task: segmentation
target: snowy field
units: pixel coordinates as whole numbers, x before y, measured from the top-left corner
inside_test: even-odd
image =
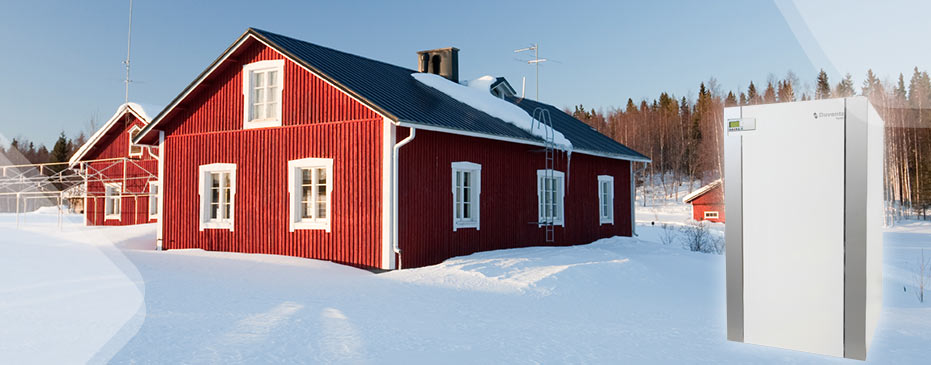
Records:
[[[12,215],[0,215],[0,363],[337,363],[819,363],[861,363],[856,361],[725,341],[724,256],[689,252],[677,244],[661,245],[662,228],[651,221],[682,224],[690,212],[685,205],[638,208],[639,238],[611,238],[576,247],[511,249],[459,257],[431,267],[378,274],[321,261],[286,257],[182,250],[159,252],[153,250],[154,225],[127,227],[82,227],[80,216],[69,216],[60,229],[56,214],[28,214],[18,229]],[[913,222],[897,226],[885,234],[885,306],[868,363],[899,364],[927,364],[931,356],[931,303],[919,304],[911,288],[911,269],[922,246],[931,254],[931,223]]]

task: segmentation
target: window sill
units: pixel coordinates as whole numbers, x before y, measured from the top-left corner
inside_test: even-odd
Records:
[[[151,215],[147,218],[150,220],[157,220],[158,216],[156,215]]]
[[[105,215],[104,218],[106,220],[119,220],[121,219],[121,215],[117,214],[115,215]]]
[[[458,222],[454,222],[453,226],[453,230],[454,232],[460,229],[471,229],[480,230],[480,227],[478,222],[472,222],[468,223],[464,222],[460,223]]]
[[[554,226],[558,226],[565,227],[565,225],[563,221],[555,221],[551,224]],[[538,223],[538,227],[542,227],[545,225],[542,223]]]
[[[300,221],[298,222],[292,222],[291,224],[290,231],[293,232],[297,230],[325,230],[326,232],[330,232],[330,221],[322,222],[312,222]]]
[[[601,226],[602,225],[614,225],[614,223],[613,219],[611,220],[602,220],[599,222]]]
[[[233,232],[233,222],[201,222],[200,227],[201,232],[206,229],[225,229]]]
[[[275,127],[279,127],[283,125],[280,119],[278,120],[263,120],[249,121],[244,123],[243,129],[253,129]]]

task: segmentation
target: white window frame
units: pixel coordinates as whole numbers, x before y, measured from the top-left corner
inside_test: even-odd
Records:
[[[464,228],[471,228],[480,229],[480,220],[481,174],[481,165],[479,164],[465,161],[451,162],[451,181],[452,207],[453,231]],[[457,175],[461,173],[469,173],[472,181],[470,188],[469,204],[471,205],[470,214],[471,218],[463,218],[457,217],[457,209],[463,202],[459,199],[465,197],[458,194],[459,190],[457,183]]]
[[[142,131],[143,127],[136,125],[130,128],[128,132],[129,138],[129,143],[128,156],[131,157],[139,158],[143,156],[145,149],[143,146],[132,143],[134,131]],[[133,152],[134,147],[138,149],[138,152]]]
[[[298,229],[323,230],[327,232],[331,232],[333,207],[332,206],[332,193],[334,184],[333,165],[333,159],[327,158],[305,158],[301,159],[288,161],[288,182],[289,204],[289,231],[293,232]],[[301,205],[303,190],[301,169],[316,169],[318,168],[325,168],[327,176],[326,183],[326,218],[322,219],[318,218],[303,218],[301,212]],[[311,199],[314,204],[313,212],[317,211],[316,199],[317,191],[312,189],[314,195]],[[316,184],[316,176],[313,177],[314,183]]]
[[[243,129],[277,127],[282,125],[282,106],[283,102],[282,97],[284,86],[284,60],[268,60],[251,63],[243,66],[242,78],[243,84]],[[278,75],[277,104],[275,111],[276,118],[251,120],[253,106],[252,93],[252,88],[253,73],[258,72],[267,72],[270,71],[277,71]]]
[[[537,205],[538,209],[538,226],[543,226],[545,218],[543,205],[544,199],[543,189],[544,185],[543,179],[547,176],[547,171],[552,171],[552,176],[556,182],[555,191],[556,195],[555,202],[555,208],[556,216],[553,220],[553,225],[565,226],[565,174],[557,170],[551,170],[541,169],[537,171],[537,191],[538,201]]]
[[[235,217],[236,175],[236,165],[231,163],[215,163],[199,166],[198,190],[200,197],[200,230],[211,229],[227,229],[233,232]],[[230,182],[230,212],[229,217],[225,217],[214,219],[210,218],[210,193],[209,189],[211,188],[210,180],[213,173],[228,173]],[[221,208],[222,206],[225,198],[221,192],[220,198]],[[219,211],[223,211],[222,207]]]
[[[703,214],[704,219],[719,219],[719,211],[705,211]],[[713,216],[709,216],[709,214],[713,214]]]
[[[159,196],[160,185],[158,181],[148,181],[148,211],[149,215],[148,216],[150,220],[158,218],[158,210],[160,205],[158,200]]]
[[[598,181],[598,205],[599,225],[606,224],[614,225],[614,180],[613,176],[607,175],[598,175],[597,179]],[[607,192],[605,189],[607,185]]]
[[[104,183],[104,220],[121,220],[122,193],[122,183]],[[117,192],[116,196],[110,195],[108,188],[115,188]],[[116,208],[114,213],[109,213],[113,205],[114,200],[116,203]]]

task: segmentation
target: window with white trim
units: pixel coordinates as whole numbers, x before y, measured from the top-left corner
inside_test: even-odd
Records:
[[[549,224],[564,226],[564,196],[565,192],[564,173],[560,171],[542,169],[537,171],[538,211],[538,225]]]
[[[719,212],[717,211],[705,211],[704,214],[704,218],[707,219],[715,219],[719,218]]]
[[[216,164],[200,165],[199,170],[200,216],[200,230],[209,229],[226,229],[233,230],[235,210],[236,176],[236,165],[227,163],[214,163]]]
[[[463,162],[451,162],[451,168],[452,172],[451,179],[451,184],[453,200],[453,231],[462,228],[480,228],[480,205],[481,183],[481,165],[476,163],[461,161]]]
[[[104,207],[104,218],[108,220],[111,219],[120,219],[121,211],[121,197],[122,183],[105,183],[104,186],[105,190]]]
[[[598,183],[599,217],[599,224],[614,224],[614,181],[613,176],[605,175],[600,175],[597,177]]]
[[[281,120],[284,60],[269,60],[243,65],[244,124],[243,129],[281,126]]]
[[[158,215],[159,203],[158,199],[159,197],[159,183],[156,181],[150,181],[148,184],[148,205],[149,219],[157,219]]]
[[[129,135],[129,151],[128,153],[129,157],[142,157],[143,153],[143,147],[139,145],[132,143],[135,138],[141,131],[143,128],[137,125],[132,127],[131,127],[128,133]]]
[[[333,172],[333,160],[326,158],[306,158],[288,162],[288,172],[290,208],[289,212],[290,216],[289,231],[300,229],[320,229],[330,233],[331,228],[332,208]]]

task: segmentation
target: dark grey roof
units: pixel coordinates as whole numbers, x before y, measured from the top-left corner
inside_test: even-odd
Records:
[[[361,100],[370,107],[399,122],[455,132],[459,131],[491,137],[501,137],[537,143],[542,143],[541,139],[520,128],[480,111],[418,81],[411,76],[416,71],[321,46],[251,27],[243,37],[251,34],[261,39],[280,52]],[[546,104],[535,103],[552,109],[554,128],[570,140],[575,150],[635,160],[648,160],[645,156],[630,149],[593,130],[582,122]],[[136,140],[141,140],[156,123],[152,123]],[[527,110],[528,100],[518,103]],[[157,123],[163,116],[166,109],[155,118]],[[183,92],[172,104],[177,102]],[[205,77],[206,72],[199,77]]]
[[[554,127],[571,141],[575,149],[590,151],[595,151],[631,157],[635,159],[647,159],[649,158],[597,131],[590,126],[559,109],[551,105],[529,99],[516,97],[510,97],[506,99],[525,110],[528,114],[533,115],[534,110],[539,107],[548,110]]]

